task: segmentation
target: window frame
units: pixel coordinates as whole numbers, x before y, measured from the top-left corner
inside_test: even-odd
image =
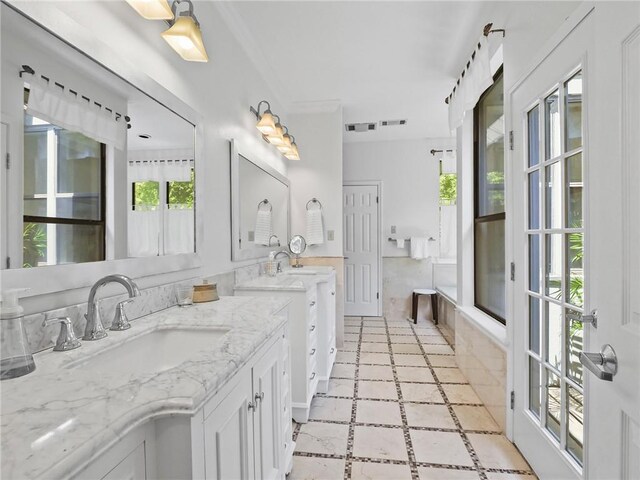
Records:
[[[23,215],[23,224],[28,223],[66,225],[99,226],[102,228],[102,240],[101,258],[93,261],[106,261],[107,241],[106,220],[106,146],[103,142],[98,142],[100,146],[100,190],[99,194],[100,204],[100,220],[81,219],[62,217],[34,216],[35,215]]]
[[[475,106],[473,112],[473,170],[474,174],[473,187],[474,216],[473,267],[474,274],[473,277],[474,307],[506,326],[506,319],[478,303],[478,280],[476,268],[476,260],[478,257],[478,243],[475,236],[477,224],[500,221],[504,221],[506,226],[506,177],[504,182],[505,200],[505,204],[504,211],[487,215],[479,215],[480,207],[480,196],[479,181],[480,183],[479,158],[480,149],[479,140],[479,123],[480,104],[492,90],[501,78],[504,80],[502,64],[493,76],[493,83],[483,92]],[[506,285],[507,266],[505,257],[505,289]],[[506,171],[506,154],[503,160]],[[504,114],[504,98],[503,100],[503,116]],[[503,144],[506,140],[503,136]]]

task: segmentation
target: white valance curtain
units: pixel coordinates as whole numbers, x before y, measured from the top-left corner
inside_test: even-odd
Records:
[[[173,181],[190,181],[191,177],[191,171],[194,165],[194,157],[192,149],[164,149],[162,150],[150,150],[132,151],[128,152],[129,167],[128,174],[130,182],[145,181],[156,181],[160,182]]]
[[[127,128],[126,122],[123,117],[116,121],[115,114],[83,99],[79,99],[67,90],[62,90],[56,86],[43,81],[35,80],[29,83],[29,95],[26,113],[68,130],[81,133],[100,142],[114,147],[120,150],[124,150],[126,146]]]
[[[460,79],[454,91],[448,99],[449,111],[449,127],[452,132],[462,125],[465,115],[467,111],[473,110],[483,92],[493,83],[493,77],[491,73],[489,50],[487,37],[483,35],[480,39],[474,56],[464,74]]]

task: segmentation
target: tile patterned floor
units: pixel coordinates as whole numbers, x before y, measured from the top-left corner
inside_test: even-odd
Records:
[[[327,394],[317,394],[312,403],[309,423],[294,425],[294,439],[297,443],[292,471],[287,480],[312,479],[332,480],[367,479],[417,479],[421,480],[516,479],[535,480],[535,476],[515,447],[505,438],[456,365],[453,350],[436,326],[428,321],[415,326],[407,320],[364,317],[345,317],[345,344],[338,354]]]

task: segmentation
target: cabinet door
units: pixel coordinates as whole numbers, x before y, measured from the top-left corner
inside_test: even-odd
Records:
[[[143,442],[102,478],[102,480],[142,480],[146,479],[145,450],[145,444]]]
[[[280,392],[280,385],[282,373],[281,342],[276,342],[256,363],[253,369],[253,386],[257,407],[254,419],[254,438],[256,470],[256,478],[263,480],[275,479],[280,477],[282,453],[282,443],[280,439],[282,434],[282,422],[280,412],[281,399]]]
[[[204,425],[205,460],[205,474],[207,480],[253,480],[254,476],[252,429],[253,415],[249,407],[253,401],[251,387],[251,373],[248,369],[237,374],[239,378],[236,386],[205,420]]]

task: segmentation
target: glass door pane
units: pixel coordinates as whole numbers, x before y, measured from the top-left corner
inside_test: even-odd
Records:
[[[578,321],[585,303],[585,281],[583,269],[584,240],[583,197],[585,188],[583,176],[582,107],[582,73],[579,71],[557,85],[551,94],[539,99],[538,103],[527,113],[528,148],[523,159],[525,164],[527,236],[526,246],[528,258],[528,353],[528,410],[541,429],[546,431],[578,466],[583,462],[583,368],[578,359],[583,348],[583,324]],[[538,158],[539,146],[543,146],[544,158]]]

